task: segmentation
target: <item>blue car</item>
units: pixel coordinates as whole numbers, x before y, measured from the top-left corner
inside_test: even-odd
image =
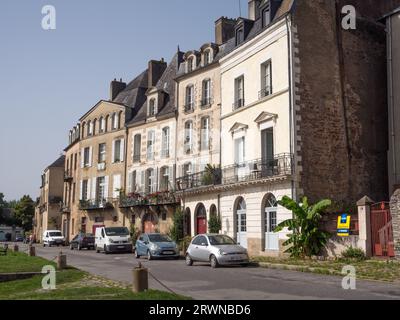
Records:
[[[146,256],[149,261],[156,258],[170,258],[179,259],[179,249],[176,243],[169,238],[168,236],[156,233],[149,234],[145,233],[140,236],[136,242],[135,251],[135,257],[139,258],[142,256]]]

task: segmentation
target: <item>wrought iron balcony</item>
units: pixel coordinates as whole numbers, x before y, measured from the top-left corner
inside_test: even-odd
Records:
[[[175,195],[172,191],[159,191],[161,192],[156,192],[144,195],[137,193],[133,193],[126,195],[121,196],[119,199],[119,208],[126,208],[142,206],[151,206],[162,205],[175,204],[180,203],[180,198]]]
[[[244,162],[240,164],[236,164],[229,166],[223,168],[222,173],[222,184],[229,184],[241,182],[252,181],[274,177],[274,176],[289,175],[292,173],[292,154],[281,154],[276,156],[272,159],[260,159]]]
[[[261,99],[272,94],[272,88],[271,86],[267,86],[260,91],[259,92],[259,99]]]
[[[233,103],[233,111],[234,111],[244,106],[245,104],[245,103],[244,99],[239,99]]]
[[[122,208],[127,208],[139,206],[144,206],[148,204],[146,199],[140,194],[136,193],[130,193],[132,194],[125,195],[121,195],[119,199],[119,207]]]
[[[107,209],[111,209],[114,207],[111,198],[106,198],[108,199],[94,200],[80,200],[79,206],[80,210],[88,210]]]
[[[176,179],[176,187],[178,191],[197,188],[205,186],[217,185],[221,184],[221,168],[213,168],[212,170],[208,170],[201,172],[189,175],[184,176],[180,178]]]
[[[73,176],[71,171],[69,170],[68,170],[64,172],[64,181],[67,181],[65,182],[73,180]]]

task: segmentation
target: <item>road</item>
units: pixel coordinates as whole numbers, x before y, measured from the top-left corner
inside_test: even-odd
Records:
[[[71,251],[66,246],[63,251],[67,256],[67,263],[82,270],[114,280],[128,283],[132,283],[132,269],[137,266],[139,261],[157,278],[164,284],[175,292],[195,299],[210,300],[218,299],[225,300],[265,300],[274,299],[279,300],[298,299],[345,299],[349,300],[358,299],[400,299],[400,285],[371,281],[357,281],[357,290],[344,290],[341,286],[342,278],[334,276],[322,275],[283,270],[277,270],[258,267],[228,267],[213,269],[208,265],[196,263],[193,267],[186,266],[184,260],[162,260],[148,261],[143,258],[139,260],[135,258],[133,254],[112,254],[108,255],[85,250],[79,251],[75,250]],[[59,253],[60,247],[44,248],[36,245],[36,255],[52,260]],[[166,290],[150,276],[149,281],[149,286],[155,289]]]

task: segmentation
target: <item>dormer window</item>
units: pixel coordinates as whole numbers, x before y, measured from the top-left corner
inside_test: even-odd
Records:
[[[267,27],[270,24],[271,20],[271,11],[269,2],[268,1],[266,5],[263,9],[262,7],[262,24],[263,28]]]
[[[205,66],[211,63],[211,52],[210,50],[206,50],[204,53],[204,66]]]
[[[150,99],[148,109],[148,116],[151,117],[155,116],[156,114],[156,101],[153,97],[153,99]]]
[[[236,46],[244,42],[244,29],[245,28],[241,27],[236,30]]]
[[[195,58],[191,57],[187,60],[187,70],[188,72],[192,72],[194,69],[194,59]]]

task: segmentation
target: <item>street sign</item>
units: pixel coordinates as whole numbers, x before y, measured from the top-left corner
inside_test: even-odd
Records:
[[[344,237],[346,237],[350,235],[350,222],[351,216],[347,214],[343,214],[339,216],[338,215],[337,232],[337,236]]]

